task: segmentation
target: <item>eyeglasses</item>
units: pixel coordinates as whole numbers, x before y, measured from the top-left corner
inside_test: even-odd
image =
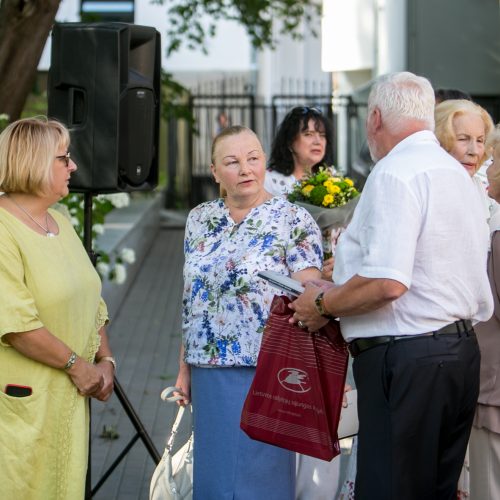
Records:
[[[309,113],[318,115],[322,115],[322,111],[319,108],[315,107],[301,106],[297,106],[299,107],[296,107],[291,110],[291,114],[301,115],[305,115]]]
[[[69,162],[71,157],[71,155],[69,151],[64,155],[56,156],[55,158],[59,160],[64,161],[67,168],[69,166]]]

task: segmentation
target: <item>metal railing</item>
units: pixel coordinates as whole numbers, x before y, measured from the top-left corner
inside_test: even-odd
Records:
[[[338,149],[345,148],[343,169],[348,173],[352,170],[353,176],[363,178],[364,162],[357,165],[356,160],[364,141],[364,125],[366,104],[354,103],[350,97],[337,97],[333,99],[331,95],[311,94],[274,95],[270,104],[260,104],[253,94],[238,93],[240,94],[206,94],[190,95],[189,106],[195,121],[195,129],[191,128],[184,120],[171,119],[168,125],[168,186],[166,201],[167,206],[172,207],[175,203],[192,207],[203,201],[215,198],[218,194],[218,187],[212,179],[210,168],[211,158],[211,146],[213,139],[223,126],[239,124],[246,126],[255,131],[261,141],[265,152],[269,155],[273,139],[277,128],[288,111],[295,106],[302,105],[318,107],[333,123],[334,164],[338,165]],[[358,166],[357,171],[352,169],[353,165]],[[340,124],[344,131],[339,134]]]

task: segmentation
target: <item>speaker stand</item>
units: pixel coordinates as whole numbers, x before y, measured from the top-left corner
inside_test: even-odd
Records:
[[[143,442],[150,455],[156,464],[160,462],[161,456],[153,443],[144,426],[125,393],[115,375],[114,380],[114,391],[122,406],[134,427],[136,431],[136,433],[115,460],[105,472],[94,487],[91,490],[91,452],[90,431],[89,434],[89,455],[86,482],[86,486],[85,499],[91,499],[96,493],[130,450],[137,440],[140,438]],[[84,192],[84,246],[95,268],[98,255],[92,250],[92,202],[93,194],[89,192]],[[90,414],[91,401],[89,397],[89,418]]]

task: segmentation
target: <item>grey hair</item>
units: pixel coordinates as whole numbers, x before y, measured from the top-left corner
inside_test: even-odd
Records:
[[[435,98],[432,86],[427,79],[408,72],[399,72],[381,76],[373,86],[368,99],[368,112],[370,113],[374,108],[378,108],[385,123],[389,130],[394,131],[402,127],[409,120],[421,121],[424,128],[433,131],[435,126],[434,117]]]

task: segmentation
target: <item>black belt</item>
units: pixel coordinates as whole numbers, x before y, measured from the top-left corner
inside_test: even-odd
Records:
[[[463,334],[468,335],[474,332],[471,320],[458,320],[435,331],[414,335],[390,336],[382,336],[356,339],[348,344],[348,348],[352,356],[355,357],[367,350],[388,343],[421,338],[423,337],[445,335],[455,335],[460,336]]]

